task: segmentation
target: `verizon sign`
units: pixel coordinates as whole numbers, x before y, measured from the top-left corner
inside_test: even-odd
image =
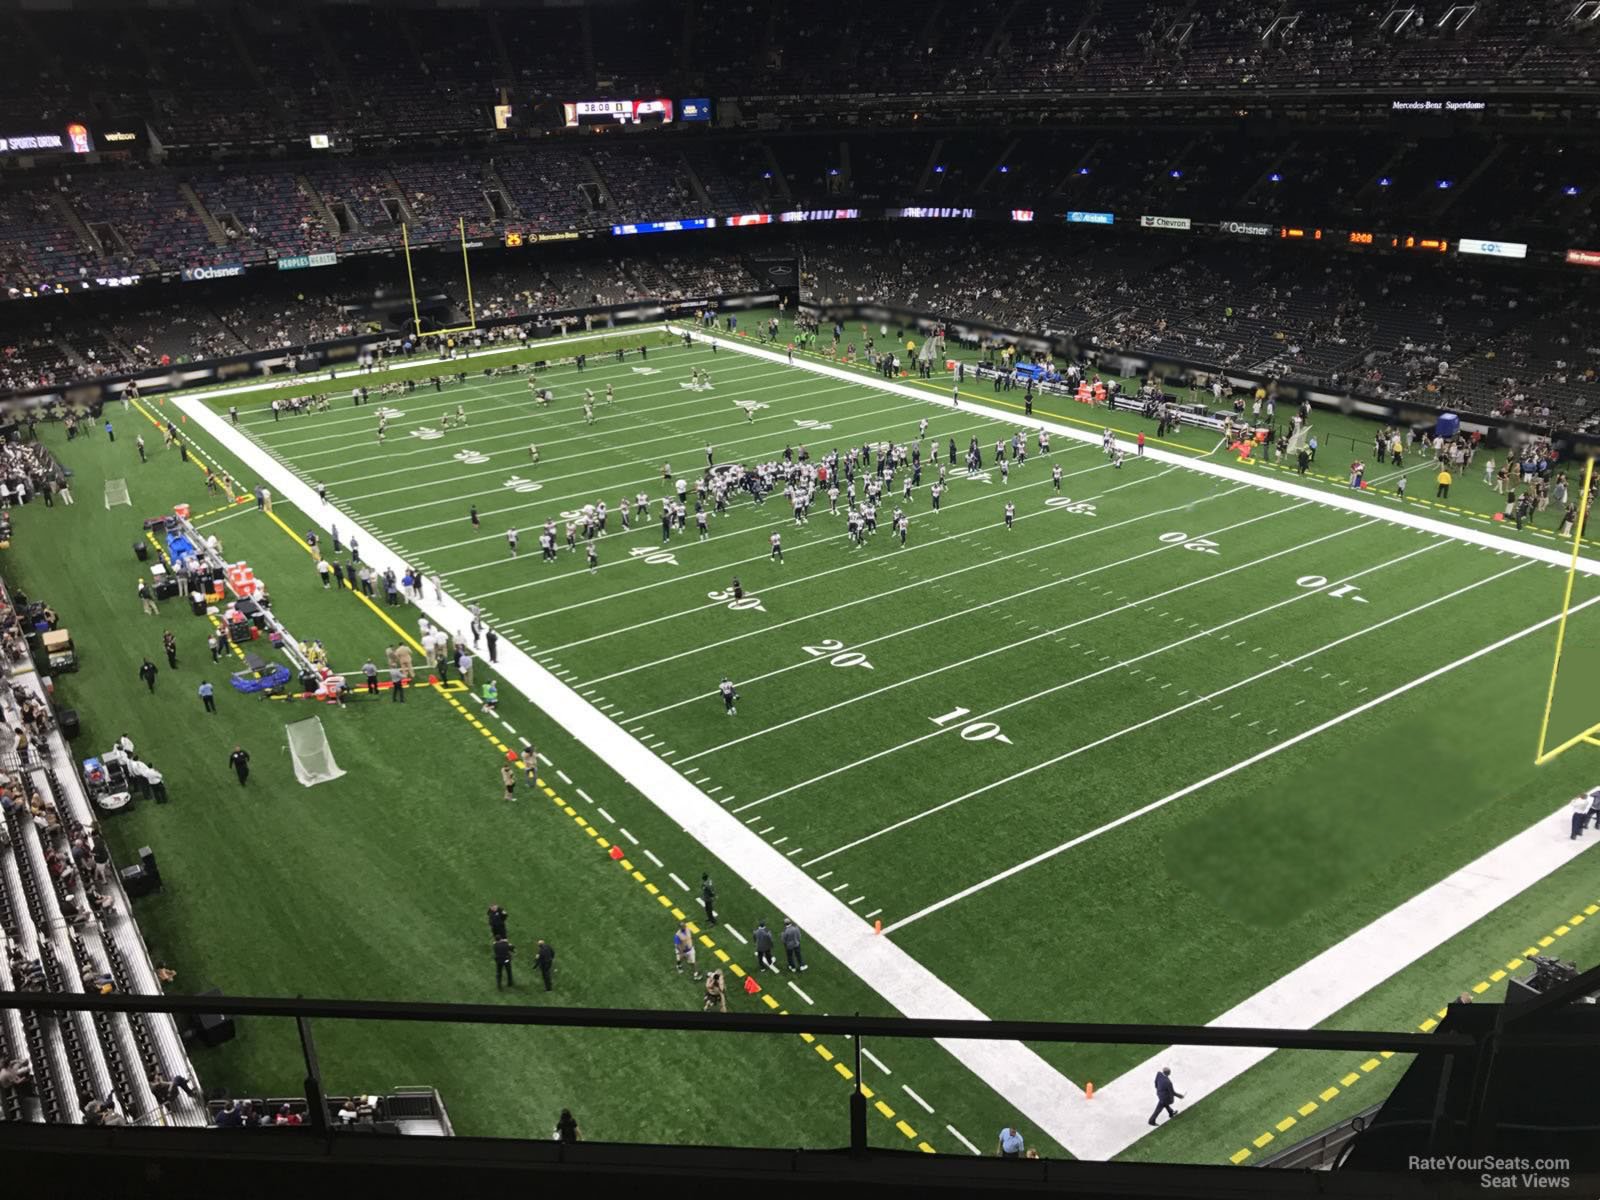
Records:
[[[1186,231],[1192,229],[1192,223],[1190,218],[1149,215],[1141,215],[1139,224],[1144,228],[1179,230]]]
[[[1600,267],[1600,251],[1577,249],[1570,249],[1566,252],[1565,261],[1569,264],[1590,267]]]

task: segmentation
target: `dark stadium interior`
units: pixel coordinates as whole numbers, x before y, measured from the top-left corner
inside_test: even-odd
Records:
[[[938,0],[913,8],[848,0],[447,0],[28,4],[0,2],[0,409],[23,475],[54,470],[20,439],[34,420],[90,415],[189,385],[416,354],[430,330],[454,331],[451,353],[759,306],[845,329],[935,329],[976,359],[1012,345],[1176,391],[1217,380],[1297,399],[1397,427],[1451,412],[1484,431],[1489,446],[1553,445],[1574,462],[1600,445],[1600,4],[1593,0],[1497,0],[1451,5],[1314,0]],[[471,1143],[431,1152],[381,1135],[339,1142],[306,1036],[307,1095],[284,1104],[310,1126],[287,1155],[205,1128],[244,1095],[187,1096],[173,1079],[185,1052],[152,1012],[7,1010],[6,991],[160,993],[127,896],[102,920],[62,880],[98,846],[52,773],[32,814],[41,832],[34,858],[26,804],[0,824],[0,942],[39,925],[56,889],[63,949],[11,954],[0,980],[0,1065],[32,1058],[39,1085],[0,1083],[0,1145],[43,1172],[116,1171],[134,1194],[518,1185],[588,1181],[741,1185],[809,1196],[828,1186],[893,1194],[1033,1190],[1088,1195],[1468,1195],[1471,1180],[1402,1171],[1406,1153],[1542,1150],[1558,1097],[1573,1126],[1592,1131],[1598,1110],[1564,1056],[1593,1049],[1590,1024],[1548,1007],[1520,1052],[1498,1022],[1448,1018],[1460,1058],[1422,1055],[1350,1172],[1115,1162],[1060,1163],[1002,1179],[977,1158],[950,1169],[865,1149],[841,1098],[838,1150],[617,1148]],[[191,1129],[90,1131],[105,1077],[120,1107]],[[1560,1079],[1537,1105],[1492,1076],[1514,1051]],[[1338,1167],[1370,1113],[1303,1162]],[[0,717],[33,728],[30,702],[5,692]],[[365,1125],[396,1131],[372,1097],[355,1097]],[[1592,1150],[1573,1153],[1580,1174],[1600,1170]]]

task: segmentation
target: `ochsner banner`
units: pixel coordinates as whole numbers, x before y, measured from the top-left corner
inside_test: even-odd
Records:
[[[183,268],[181,275],[182,281],[199,281],[242,276],[245,272],[245,267],[241,264],[220,265]]]
[[[1220,232],[1252,236],[1274,236],[1277,230],[1274,226],[1263,224],[1232,221],[1224,221],[1219,223]]]
[[[1140,220],[1141,227],[1148,228],[1179,230],[1190,230],[1193,226],[1190,218],[1147,215],[1141,215]]]

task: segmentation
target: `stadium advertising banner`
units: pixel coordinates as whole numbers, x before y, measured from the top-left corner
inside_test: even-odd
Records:
[[[861,211],[855,207],[844,209],[812,210],[791,210],[778,214],[779,223],[793,223],[817,221],[846,220],[858,219]]]
[[[723,227],[737,227],[766,225],[772,223],[774,218],[771,214],[761,213],[750,213],[746,214],[737,214],[723,219]]]
[[[976,211],[971,208],[943,207],[906,207],[887,210],[886,216],[890,218],[935,219],[972,219]]]
[[[1218,226],[1220,232],[1230,234],[1261,237],[1272,237],[1278,235],[1278,227],[1259,223],[1231,221],[1222,221]]]
[[[568,102],[563,104],[566,127],[597,124],[624,124],[669,123],[674,120],[674,103],[670,98]]]
[[[320,252],[307,255],[283,256],[276,261],[279,271],[288,270],[330,266],[335,264],[338,260],[337,252]]]
[[[1141,215],[1140,224],[1142,228],[1166,229],[1187,231],[1192,229],[1192,222],[1189,218],[1148,215]]]
[[[217,265],[182,268],[181,279],[186,282],[238,277],[244,275],[246,268],[241,264],[221,264]]]
[[[1457,243],[1458,253],[1522,259],[1526,258],[1528,251],[1528,244],[1470,238],[1460,238]]]
[[[1012,209],[1010,212],[1010,219],[1014,222],[1033,222],[1035,214],[1033,209]]]
[[[1485,112],[1487,107],[1486,101],[1467,99],[1416,99],[1412,100],[1392,100],[1390,111],[1400,113],[1426,113],[1430,114],[1464,112]]]
[[[716,218],[687,218],[679,220],[617,224],[611,225],[611,232],[615,236],[694,230],[715,228],[717,224]]]
[[[1065,218],[1068,223],[1080,223],[1111,226],[1114,222],[1114,214],[1109,212],[1070,211],[1065,214]]]
[[[1575,265],[1600,268],[1600,251],[1577,249],[1570,249],[1566,251],[1565,260],[1568,264]]]
[[[686,122],[695,121],[710,121],[712,116],[711,101],[705,97],[679,100],[678,111],[679,120]]]
[[[92,152],[95,147],[93,138],[85,125],[76,122],[66,126],[62,132],[34,132],[0,136],[0,153],[10,154],[61,153],[84,154]]]

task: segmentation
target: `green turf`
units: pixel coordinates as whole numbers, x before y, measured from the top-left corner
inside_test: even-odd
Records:
[[[168,450],[140,465],[132,443],[140,412],[111,410],[117,442],[98,435],[68,445],[53,426],[43,434],[74,472],[75,506],[21,511],[8,579],[32,595],[51,599],[79,647],[82,669],[58,680],[61,699],[84,715],[79,756],[101,750],[124,731],[167,773],[172,803],[140,806],[106,823],[115,855],[126,862],[146,843],[156,848],[168,889],[137,907],[151,951],[179,970],[178,990],[265,994],[544,1003],[531,955],[539,935],[558,947],[556,1002],[606,1007],[699,1008],[700,986],[671,970],[672,916],[542,793],[503,803],[495,751],[442,697],[420,689],[401,707],[386,698],[338,710],[236,697],[203,648],[208,625],[170,601],[159,618],[140,615],[134,593],[139,517],[185,499],[206,512],[201,475]],[[329,1088],[371,1090],[415,1082],[440,1086],[461,1133],[543,1137],[560,1107],[573,1106],[591,1138],[830,1146],[845,1141],[848,1082],[800,1037],[705,1039],[619,1034],[545,1034],[446,1026],[320,1024],[316,1029]],[[623,826],[666,865],[638,862],[661,892],[690,903],[666,876],[717,875],[724,914],[746,931],[771,910],[590,755],[516,697],[503,697],[500,710],[609,815],[605,821],[555,777],[550,780],[616,842]],[[399,639],[357,596],[323,591],[301,546],[247,505],[210,516],[230,556],[248,557],[291,629],[354,665]],[[875,1113],[868,1132],[880,1146],[965,1152],[946,1124],[978,1138],[1013,1114],[935,1046],[877,1047],[895,1077],[884,1081],[869,1063],[864,1079],[887,1094],[896,1118]],[[288,1024],[241,1020],[239,1040],[196,1059],[204,1083],[248,1094],[294,1094],[303,1075],[295,1032]],[[884,1012],[881,1002],[847,973],[828,970],[819,947],[804,982],[815,1007],[767,976],[786,1010]],[[280,724],[319,714],[345,778],[308,790],[294,783]],[[482,909],[492,900],[507,903],[523,959],[516,993],[495,992]],[[105,511],[97,501],[105,478],[128,478],[135,506]],[[241,789],[226,763],[235,741],[251,749],[254,774]],[[193,690],[204,677],[219,685],[219,714],[206,716]],[[159,653],[161,629],[179,633],[179,669],[170,671]],[[146,653],[162,666],[154,696],[135,677]],[[939,1109],[936,1122],[899,1093],[902,1080]],[[730,989],[731,1009],[767,1012],[760,999]],[[197,442],[216,467],[248,479],[240,465]],[[746,946],[718,936],[737,964],[755,968]],[[822,1042],[839,1061],[852,1061],[848,1043]],[[277,513],[296,530],[309,524],[281,503]]]
[[[479,599],[497,628],[665,753],[868,919],[915,920],[890,935],[993,1016],[1203,1022],[1541,816],[1587,779],[1581,750],[1530,776],[1506,767],[1531,761],[1554,631],[1538,634],[1195,793],[924,915],[923,910],[1556,611],[1563,571],[1139,460],[1115,471],[1096,450],[1057,438],[1066,504],[1057,504],[1037,455],[1007,483],[953,478],[938,516],[919,487],[904,549],[882,528],[867,547],[853,550],[825,506],[797,528],[778,497],[713,520],[709,540],[678,534],[663,552],[656,516],[622,534],[618,500],[662,493],[662,462],[694,477],[710,441],[720,462],[911,437],[924,416],[941,443],[977,434],[985,454],[1014,426],[723,352],[663,347],[648,360],[553,371],[557,405],[535,409],[522,379],[483,380],[403,397],[380,446],[373,406],[272,421],[260,392],[238,402],[246,432],[462,599]],[[42,518],[71,525],[72,557],[38,553],[23,526],[9,575],[59,607],[84,651],[84,671],[61,684],[96,750],[124,727],[174,778],[174,805],[136,810],[111,826],[117,853],[156,843],[172,887],[140,912],[149,940],[195,990],[480,999],[491,993],[481,910],[493,898],[512,907],[514,941],[552,938],[567,1003],[695,1006],[698,992],[666,966],[671,916],[547,796],[500,801],[493,747],[437,694],[321,714],[346,778],[309,791],[292,784],[278,725],[299,708],[228,698],[192,757],[201,623],[184,614],[185,663],[145,698],[133,670],[160,639],[133,599],[135,517],[183,499],[270,583],[285,621],[348,670],[398,637],[357,597],[322,592],[302,544],[252,510],[209,512],[195,473],[166,454],[143,468],[131,459],[133,412],[117,418],[120,439],[63,446],[80,505]],[[832,1143],[842,1139],[843,1077],[808,1043],[523,1035],[466,1029],[338,1030],[321,1025],[325,1062],[352,1086],[439,1083],[465,1132],[534,1132],[575,1095],[585,1124],[619,1137]],[[740,922],[778,915],[546,718],[510,697],[500,711],[575,782],[552,781],[582,819],[633,854],[623,826],[665,864],[634,864],[677,905],[692,902],[669,878],[712,869]],[[985,1147],[1011,1113],[939,1048],[883,1050],[896,1118],[873,1118],[880,1144],[962,1150],[946,1123]],[[293,1033],[253,1025],[202,1069],[254,1091],[294,1088]],[[538,524],[603,497],[612,513],[593,576],[579,553],[539,562]],[[883,1003],[817,949],[805,986],[820,1011],[884,1011]],[[1073,1079],[1110,1080],[1144,1052],[1064,1047],[1044,1051]],[[246,797],[225,768],[232,740],[251,743],[258,772]],[[1410,974],[1390,986],[1396,1008],[1432,1004],[1435,985]],[[98,507],[105,475],[131,478],[134,512]],[[585,425],[576,397],[609,381],[619,398]],[[460,403],[471,423],[433,439],[411,437]],[[740,683],[739,717],[724,718],[714,685],[724,672]],[[761,606],[730,609],[722,592],[736,574]],[[247,484],[251,473],[201,438],[198,449]],[[1176,1155],[1214,1159],[1216,1145],[1167,1140]],[[684,390],[690,364],[712,371],[713,392]],[[783,532],[785,563],[767,557],[771,530]],[[900,1092],[907,1084],[939,1110],[930,1117]],[[507,555],[504,529],[522,530],[522,557]],[[1559,714],[1566,727],[1584,718],[1581,696]],[[1592,609],[1568,633],[1594,640]],[[1018,504],[1014,530],[999,520],[1005,498]],[[280,503],[290,531],[311,522]],[[748,968],[746,947],[718,941]]]
[[[714,520],[711,538],[675,537],[663,562],[656,521],[605,537],[596,574],[564,549],[556,565],[505,553],[504,528],[520,526],[526,551],[539,522],[595,500],[661,492],[660,462],[701,463],[696,448],[711,441],[721,462],[915,435],[917,420],[932,414],[934,439],[991,443],[1011,426],[704,348],[660,355],[661,376],[603,365],[583,383],[617,385],[621,402],[590,427],[574,410],[575,375],[553,412],[531,410],[515,383],[471,389],[472,425],[438,442],[375,443],[369,416],[345,411],[273,425],[254,417],[248,431],[412,560],[424,563],[522,645],[667,753],[805,866],[869,918],[917,920],[896,937],[925,962],[1030,912],[1027,936],[941,967],[964,992],[997,1016],[1048,1012],[1081,964],[1137,927],[1163,929],[1148,972],[1074,1000],[1075,1017],[1203,1021],[1552,809],[1585,778],[1581,758],[1557,762],[1533,788],[1509,797],[1495,765],[1532,752],[1544,679],[1523,663],[1548,661],[1554,634],[1539,634],[1160,811],[923,918],[923,909],[1528,624],[1553,609],[1563,573],[1428,535],[1135,460],[1118,472],[1090,447],[1057,442],[1068,498],[1093,503],[1093,513],[1059,507],[1037,458],[1005,483],[953,477],[942,513],[933,515],[920,488],[906,548],[881,531],[865,550],[846,545],[839,518],[819,513],[797,528],[778,499]],[[1130,1063],[1125,1052],[1051,1052],[1072,1077],[1110,1077]],[[1454,732],[1478,719],[1486,693],[1497,697],[1497,728],[1460,746]],[[762,608],[734,611],[711,596],[737,575]],[[727,723],[714,694],[723,673],[740,684],[740,717]],[[682,390],[691,361],[713,371],[712,393]],[[1360,581],[1340,597],[1300,583],[1313,577]],[[459,399],[413,402],[401,428]],[[1213,554],[1160,540],[1179,533],[1216,542]],[[1000,524],[1001,492],[1021,507],[1015,530]],[[784,533],[787,561],[768,560],[767,533]],[[1052,945],[1058,965],[1032,961],[1036,943]],[[1178,994],[1158,981],[1175,975],[1197,979]],[[520,449],[528,439],[543,445],[537,468]],[[748,424],[735,402],[768,404]]]

